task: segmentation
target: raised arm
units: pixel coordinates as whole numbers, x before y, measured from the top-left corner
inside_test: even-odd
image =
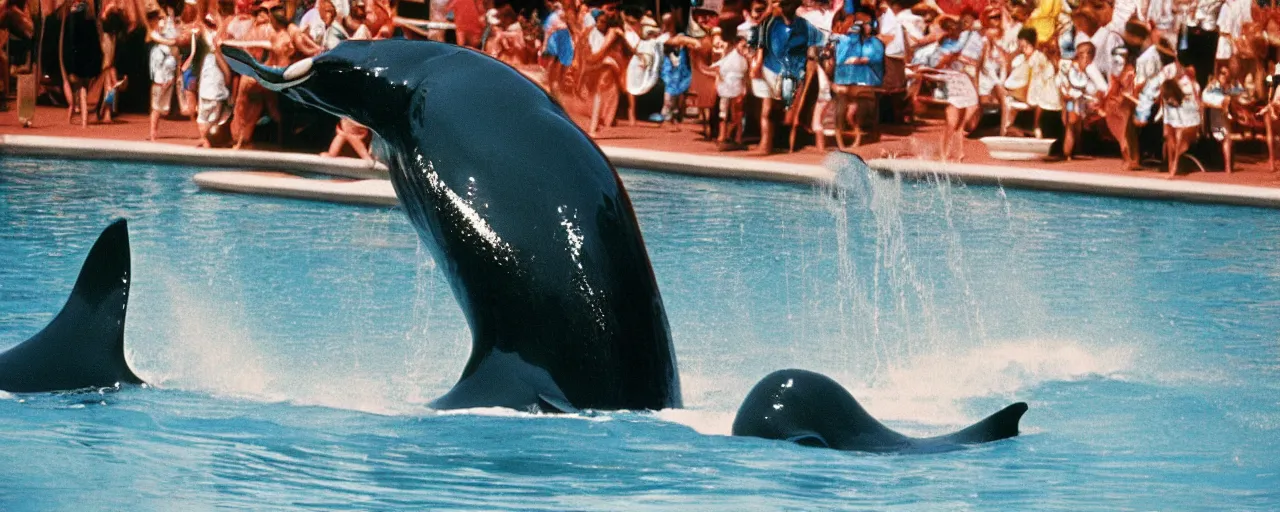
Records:
[[[224,41],[223,44],[229,46],[244,49],[261,49],[270,51],[273,48],[270,41],[253,41],[232,40],[228,41]]]

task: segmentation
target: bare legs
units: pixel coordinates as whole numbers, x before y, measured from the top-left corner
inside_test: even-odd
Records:
[[[965,157],[963,142],[964,129],[979,112],[979,106],[975,105],[962,109],[948,104],[946,111],[946,125],[943,131],[940,146],[940,161],[963,161]],[[954,160],[951,153],[955,153]]]
[[[826,149],[826,140],[825,131],[823,123],[823,118],[827,108],[831,102],[828,100],[816,102],[811,123],[811,127],[815,136],[817,148],[819,152],[825,153]]]
[[[756,154],[767,155],[772,152],[773,134],[773,127],[770,119],[772,109],[774,102],[773,98],[762,98],[760,129],[761,139],[756,149]]]
[[[1064,113],[1064,125],[1065,130],[1063,150],[1065,159],[1069,161],[1074,157],[1074,150],[1076,142],[1080,136],[1082,120],[1080,114],[1073,112],[1070,107]]]
[[[328,151],[320,153],[321,156],[340,156],[344,146],[349,145],[361,159],[370,160],[372,159],[365,141],[368,134],[367,128],[346,119],[342,119],[336,129],[335,136],[330,145]]]
[[[88,116],[87,105],[88,88],[92,85],[92,81],[86,81],[74,75],[70,75],[67,81],[63,86],[64,95],[68,103],[68,123],[74,123],[74,115],[78,105],[81,116],[80,124],[82,128],[87,127]]]

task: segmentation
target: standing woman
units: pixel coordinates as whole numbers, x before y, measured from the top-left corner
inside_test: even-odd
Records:
[[[150,130],[148,140],[156,141],[160,115],[168,115],[171,107],[177,73],[177,54],[175,49],[178,33],[172,6],[167,2],[161,2],[158,10],[149,11],[146,16],[149,29],[147,39],[152,45],[149,55],[149,70],[151,81]]]
[[[979,110],[979,100],[973,77],[969,76],[964,70],[964,65],[961,59],[962,44],[959,38],[961,34],[959,20],[949,15],[942,18],[940,25],[946,34],[940,42],[939,51],[941,55],[936,69],[924,71],[925,73],[943,82],[947,97],[946,124],[941,136],[940,157],[941,161],[949,161],[954,153],[954,161],[964,160],[963,137],[964,129],[977,114]]]
[[[75,0],[66,7],[62,21],[62,31],[60,41],[61,69],[64,81],[64,93],[68,102],[68,122],[73,122],[74,114],[78,107],[81,114],[81,127],[87,127],[88,112],[87,105],[88,91],[102,73],[103,65],[103,56],[100,37],[101,29],[92,3],[85,0]]]
[[[848,34],[832,36],[836,44],[835,50],[834,91],[836,103],[836,137],[838,148],[842,151],[846,151],[847,147],[844,141],[846,122],[854,126],[854,147],[860,145],[863,134],[858,117],[859,102],[866,93],[882,86],[884,77],[884,43],[874,35],[870,24],[862,20],[858,20],[848,27]],[[871,114],[878,115],[878,111]]]
[[[1196,83],[1193,69],[1184,67],[1175,61],[1157,79],[1164,79],[1160,86],[1163,105],[1164,129],[1164,147],[1165,157],[1169,167],[1169,178],[1176,176],[1180,158],[1198,138],[1202,122],[1199,85]]]
[[[716,85],[716,78],[718,74],[710,65],[717,60],[713,57],[714,45],[713,27],[717,14],[713,11],[695,9],[687,33],[699,43],[689,47],[689,60],[691,71],[691,80],[689,89],[686,94],[691,97],[691,106],[697,109],[700,116],[706,121],[704,134],[709,140],[711,123],[710,112],[717,102]]]
[[[594,26],[589,31],[587,42],[589,52],[584,60],[583,87],[592,99],[592,111],[588,132],[592,137],[597,136],[600,126],[611,127],[616,113],[622,79],[622,67],[621,62],[625,61],[623,48],[626,44],[624,33],[620,26],[620,19],[616,14],[612,15],[602,13],[598,17]]]
[[[1138,101],[1135,86],[1136,73],[1133,59],[1125,47],[1121,46],[1112,50],[1112,62],[1111,69],[1116,72],[1110,77],[1109,88],[1103,103],[1107,128],[1120,145],[1123,168],[1127,170],[1139,169],[1138,146],[1138,131],[1133,119]]]

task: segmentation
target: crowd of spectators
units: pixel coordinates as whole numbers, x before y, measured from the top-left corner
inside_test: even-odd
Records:
[[[858,146],[884,123],[910,127],[929,116],[943,119],[937,154],[942,160],[963,160],[965,139],[982,133],[1059,140],[1063,158],[1117,146],[1126,169],[1157,160],[1174,172],[1185,153],[1208,142],[1231,171],[1233,142],[1264,136],[1273,166],[1272,126],[1280,112],[1273,84],[1280,52],[1280,13],[1266,0],[747,0],[711,9],[699,1],[683,7],[642,6],[618,1],[556,0],[518,10],[514,2],[495,6],[491,0],[450,0],[443,15],[455,28],[451,40],[505,61],[540,81],[554,98],[583,100],[590,113],[586,128],[593,137],[617,124],[621,115],[633,126],[644,98],[655,97],[648,119],[659,127],[678,131],[692,119],[725,150],[745,149],[744,141],[758,137],[755,153],[768,153],[780,146],[795,146],[798,134],[824,150],[830,135],[842,151]],[[437,37],[441,34],[401,20],[391,0],[319,0],[315,5],[286,5],[274,0],[45,0],[58,33],[57,72],[69,119],[87,125],[91,104],[100,118],[110,120],[117,90],[128,87],[150,87],[152,137],[175,103],[205,146],[217,144],[211,137],[229,137],[232,148],[252,143],[255,126],[273,124],[284,138],[280,98],[248,78],[234,75],[216,48],[223,44],[243,48],[270,65],[285,66],[353,38]],[[7,88],[9,67],[31,65],[36,31],[27,0],[0,0],[0,45],[8,41],[0,86]],[[131,84],[115,72],[116,37],[144,26],[149,44],[149,84]],[[345,120],[337,126],[327,155],[349,148],[368,159],[369,130]]]

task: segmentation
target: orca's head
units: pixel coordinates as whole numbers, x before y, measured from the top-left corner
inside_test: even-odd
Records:
[[[221,49],[230,67],[238,73],[253,78],[266,88],[283,94],[299,102],[357,122],[372,129],[385,137],[387,130],[395,130],[410,117],[408,112],[413,89],[427,76],[430,60],[448,53],[447,45],[418,41],[388,40],[384,41],[345,41],[333,49],[316,56],[298,61],[285,68],[266,66],[242,49],[224,45]]]

